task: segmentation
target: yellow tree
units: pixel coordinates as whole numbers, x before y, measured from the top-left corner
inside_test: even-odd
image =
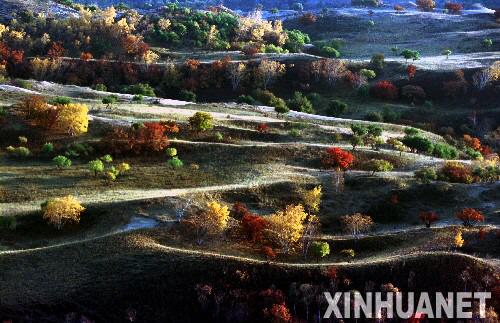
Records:
[[[71,104],[58,106],[58,118],[55,125],[55,128],[68,134],[71,136],[79,135],[88,132],[88,106],[84,104],[72,103]]]
[[[217,201],[212,201],[207,203],[206,208],[203,212],[194,217],[193,221],[196,228],[197,238],[197,243],[202,244],[205,237],[209,234],[215,235],[220,234],[226,229],[228,223],[230,211],[226,205],[224,205]]]
[[[321,202],[322,192],[322,188],[321,186],[317,186],[311,190],[305,191],[302,194],[302,199],[305,206],[307,210],[311,213],[315,213],[319,211],[319,207]]]
[[[300,205],[288,205],[283,211],[279,211],[269,217],[268,221],[270,225],[270,229],[273,234],[273,238],[281,245],[285,253],[288,253],[293,247],[302,237],[304,232],[304,223],[307,217],[303,206],[299,204]]]
[[[361,233],[368,231],[372,227],[374,223],[371,217],[360,213],[356,213],[352,215],[348,215],[341,217],[341,222],[344,228],[344,230],[350,233],[357,239]]]
[[[80,203],[77,199],[70,195],[61,198],[57,198],[49,199],[46,203],[42,204],[43,219],[60,229],[67,223],[79,223],[80,221],[81,214],[85,209]]]
[[[454,238],[454,246],[457,248],[461,248],[465,242],[462,235],[462,231],[460,230],[458,230]]]

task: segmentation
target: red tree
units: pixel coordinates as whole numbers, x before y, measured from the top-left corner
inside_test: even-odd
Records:
[[[428,211],[426,212],[420,212],[419,217],[422,223],[424,223],[428,228],[431,227],[432,223],[433,223],[438,220],[438,216],[436,212],[432,211]]]
[[[282,304],[274,304],[271,309],[268,308],[264,309],[264,315],[273,323],[285,323],[290,322],[292,321],[292,317],[289,310],[288,309],[284,303]]]
[[[452,3],[450,2],[445,4],[445,9],[446,9],[452,13],[455,14],[460,13],[463,9],[463,5],[458,3]]]
[[[408,80],[409,80],[413,79],[416,73],[417,69],[415,65],[410,64],[410,66],[409,64],[406,71],[407,71]]]
[[[65,51],[65,50],[61,43],[59,42],[53,42],[47,53],[47,57],[48,56],[51,58],[58,58],[63,56]]]
[[[314,14],[310,13],[306,13],[300,17],[300,21],[302,24],[309,25],[316,23],[317,19],[317,18]]]
[[[398,88],[391,82],[387,80],[377,82],[374,86],[371,87],[370,92],[373,96],[381,99],[388,100],[393,100],[398,98]]]
[[[322,162],[325,167],[331,168],[335,168],[340,170],[344,170],[350,167],[354,161],[354,156],[350,153],[340,148],[336,147],[331,147],[326,149],[327,156],[323,158]]]
[[[231,212],[231,216],[236,219],[241,219],[246,215],[250,214],[245,204],[240,202],[236,202],[235,204],[234,202]]]
[[[256,130],[260,133],[267,133],[269,130],[269,126],[267,124],[263,123],[262,123],[258,125],[257,124]]]
[[[89,61],[89,60],[93,59],[93,55],[90,53],[86,52],[82,52],[80,58],[81,60],[85,61]]]
[[[275,259],[277,255],[276,254],[272,248],[268,246],[264,246],[262,249],[262,252],[265,257],[269,260]]]
[[[483,214],[479,211],[475,209],[471,208],[464,208],[456,214],[457,218],[461,220],[465,226],[472,226],[474,221],[475,222],[483,222],[484,218]]]
[[[262,217],[257,215],[249,214],[245,214],[242,219],[241,225],[243,230],[249,239],[253,242],[261,242],[263,238],[264,231],[267,226],[267,221]]]

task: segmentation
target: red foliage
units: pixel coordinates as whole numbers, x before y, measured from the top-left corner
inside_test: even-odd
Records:
[[[408,80],[410,80],[415,76],[417,69],[415,65],[410,64],[409,66],[408,64],[407,70]]]
[[[335,266],[329,266],[326,271],[324,275],[331,280],[336,280],[339,276],[339,272],[337,267]]]
[[[381,99],[388,100],[394,100],[398,98],[398,88],[391,82],[387,80],[377,82],[374,86],[371,87],[370,92],[373,96]]]
[[[281,290],[273,288],[269,288],[264,290],[263,290],[258,293],[259,299],[259,304],[260,302],[262,307],[268,307],[272,305],[273,304],[280,304],[285,302],[285,294]]]
[[[253,242],[261,242],[263,238],[264,231],[267,226],[267,221],[262,217],[257,215],[249,214],[245,214],[242,219],[241,225],[243,230],[246,234],[249,239]]]
[[[269,130],[269,126],[267,124],[263,123],[262,123],[258,125],[257,124],[256,130],[260,133],[267,133]]]
[[[254,56],[259,53],[261,52],[261,50],[260,46],[256,45],[247,45],[242,49],[243,53],[247,56]]]
[[[316,23],[317,19],[317,18],[314,14],[310,13],[305,13],[300,17],[300,21],[302,24],[309,25]]]
[[[12,63],[13,64],[17,64],[22,62],[24,58],[24,51],[22,50],[13,50],[8,46],[4,43],[2,43],[4,42],[0,43],[0,61],[4,66],[5,62],[3,61],[8,61]]]
[[[265,257],[269,260],[275,259],[277,256],[273,249],[272,248],[268,246],[264,246],[262,249],[262,252]]]
[[[483,228],[481,228],[478,233],[479,238],[480,240],[484,240],[488,234],[488,232]]]
[[[452,3],[450,2],[445,4],[445,9],[449,10],[452,13],[457,14],[455,13],[460,13],[463,9],[463,5],[458,3]]]
[[[473,149],[478,151],[481,150],[481,143],[480,139],[473,137],[469,135],[465,134],[463,137],[465,144],[469,147]]]
[[[85,61],[89,61],[89,60],[93,59],[93,55],[90,53],[86,52],[82,52],[80,58],[81,60]]]
[[[472,183],[473,179],[471,169],[461,164],[453,163],[448,163],[443,166],[440,172],[445,177],[451,182],[460,183]]]
[[[53,42],[47,53],[47,57],[48,56],[51,58],[58,58],[63,56],[65,51],[65,50],[61,43],[59,42]]]
[[[184,66],[187,71],[191,73],[192,72],[196,71],[200,67],[201,63],[199,60],[193,59],[188,59],[184,62]]]
[[[493,154],[493,152],[492,148],[486,145],[484,146],[482,146],[480,152],[481,150],[482,155],[484,156],[488,156]]]
[[[292,321],[292,317],[289,310],[284,303],[282,304],[274,304],[271,309],[268,308],[264,309],[264,315],[268,318],[270,322],[277,323],[285,323],[290,322]]]
[[[436,212],[432,211],[428,211],[426,212],[420,212],[419,217],[422,223],[423,223],[428,227],[430,227],[432,224],[433,223],[439,219],[439,218]]]
[[[240,202],[236,202],[235,204],[234,202],[231,212],[231,216],[236,219],[242,219],[245,215],[250,214],[245,204]]]
[[[13,50],[11,53],[11,60],[13,64],[17,64],[22,62],[24,58],[24,51],[22,50]]]
[[[462,221],[465,226],[470,226],[475,222],[483,222],[484,218],[483,214],[479,211],[475,209],[471,208],[464,208],[456,214],[456,217]]]
[[[362,85],[366,83],[366,79],[362,78],[360,74],[350,71],[348,71],[345,75],[345,79],[349,85],[353,88],[358,88]]]
[[[336,147],[331,147],[326,149],[327,156],[322,160],[322,164],[326,167],[331,168],[335,168],[340,170],[344,170],[350,167],[354,160],[354,156],[350,153],[340,148]]]
[[[166,135],[168,128],[164,124],[157,122],[151,122],[141,125],[132,127],[128,129],[116,128],[111,131],[105,139],[106,145],[116,153],[133,152],[137,154],[140,154],[148,152],[158,152],[166,148],[169,144],[168,138]]]

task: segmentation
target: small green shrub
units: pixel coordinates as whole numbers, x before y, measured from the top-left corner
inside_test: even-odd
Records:
[[[68,158],[65,156],[60,155],[53,158],[53,161],[56,165],[58,169],[62,169],[71,167],[72,163],[72,161]]]
[[[384,120],[382,114],[378,112],[370,112],[365,115],[365,120],[375,122],[383,122]]]
[[[192,102],[197,102],[197,97],[196,93],[195,93],[191,91],[186,90],[182,90],[180,93],[180,99],[185,101]]]
[[[323,258],[329,255],[330,253],[330,247],[328,243],[329,242],[313,241],[310,247],[310,251],[313,257],[318,258]]]
[[[419,180],[424,183],[429,183],[433,181],[437,180],[438,176],[437,175],[436,169],[432,167],[426,167],[418,170],[414,172],[415,177]]]
[[[56,105],[68,105],[72,103],[72,99],[68,97],[62,96],[58,96],[49,101],[51,104]]]
[[[46,143],[42,146],[41,150],[43,154],[48,154],[46,155],[53,153],[54,151],[54,145],[51,143]]]
[[[330,102],[328,106],[328,115],[330,116],[337,117],[347,112],[348,106],[347,104],[339,100],[334,100]]]
[[[106,92],[108,90],[106,85],[102,84],[103,83],[99,83],[94,86],[94,90],[99,91]]]
[[[248,95],[242,95],[238,97],[237,102],[238,103],[246,104],[251,105],[256,105],[257,103],[257,102],[252,96]]]
[[[455,159],[457,158],[459,154],[457,150],[453,147],[445,143],[438,143],[434,145],[433,151],[433,155],[440,158],[447,159]]]
[[[174,169],[178,169],[184,166],[183,162],[177,157],[173,157],[167,162],[168,166]]]
[[[288,108],[293,110],[308,113],[314,113],[313,107],[311,102],[300,92],[296,91],[290,100],[289,99],[287,104]]]

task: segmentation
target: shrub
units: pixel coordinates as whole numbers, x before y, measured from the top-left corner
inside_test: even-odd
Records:
[[[373,159],[368,161],[365,165],[366,170],[372,171],[372,175],[374,175],[376,171],[377,172],[387,172],[391,171],[395,167],[389,161],[378,159]]]
[[[415,135],[417,136],[406,136],[402,139],[402,143],[406,146],[413,152],[430,153],[434,150],[434,146],[430,140],[419,135]]]
[[[72,223],[79,223],[80,221],[81,214],[85,209],[80,203],[77,199],[70,195],[60,198],[56,198],[50,199],[42,205],[43,218],[49,223],[53,225],[58,229],[61,229],[65,224]]]
[[[237,202],[233,204],[231,211],[231,216],[236,219],[242,219],[245,215],[250,214],[250,213],[245,204],[240,202]]]
[[[198,244],[202,244],[206,235],[211,234],[221,234],[226,228],[228,223],[229,217],[229,211],[228,207],[216,201],[208,202],[205,209],[193,219],[197,232],[197,240]]]
[[[362,137],[368,134],[368,128],[365,126],[361,124],[351,124],[351,130],[355,136],[357,136]]]
[[[250,105],[256,105],[257,103],[257,102],[252,96],[248,95],[242,95],[238,97],[237,102],[238,103],[244,103]]]
[[[366,114],[364,119],[368,121],[377,122],[383,122],[384,120],[384,119],[381,113],[373,111]]]
[[[293,96],[288,102],[287,104],[290,109],[297,111],[308,113],[314,113],[313,107],[310,101],[300,92],[296,91]]]
[[[336,49],[332,47],[328,46],[323,46],[320,51],[321,56],[331,58],[339,58],[340,56],[340,52]]]
[[[453,147],[445,143],[438,143],[434,145],[433,150],[433,155],[440,158],[447,159],[455,159],[457,158],[459,154],[457,150]]]
[[[214,137],[215,141],[220,142],[222,142],[224,139],[224,137],[222,133],[218,131],[214,133]]]
[[[471,169],[460,163],[456,162],[447,162],[440,170],[438,174],[438,178],[447,181],[457,183],[465,183],[469,184],[473,182],[473,178]]]
[[[104,167],[105,169],[104,163],[99,159],[95,159],[97,160],[90,161],[88,165],[90,171],[94,173],[94,176],[97,176],[98,173],[100,173],[104,172]]]
[[[30,156],[31,155],[31,151],[28,148],[24,147],[19,147],[15,148],[11,146],[10,146],[6,148],[6,150],[9,156],[25,158]]]
[[[347,258],[348,262],[351,262],[353,258],[354,260],[355,255],[356,255],[354,250],[352,249],[344,249],[339,252],[343,255],[343,256]]]
[[[173,157],[167,162],[168,166],[174,169],[178,169],[183,167],[184,164],[183,163],[178,157]]]
[[[411,85],[406,85],[402,87],[401,91],[401,95],[406,98],[408,98],[411,102],[420,101],[424,101],[426,97],[426,94],[423,88],[419,86]]]
[[[376,77],[376,75],[375,71],[368,69],[361,69],[359,73],[361,75],[367,79],[372,79]]]
[[[396,121],[400,119],[400,113],[397,111],[395,111],[389,107],[387,107],[387,106],[383,108],[383,110],[382,114],[384,122],[391,123]]]
[[[58,96],[56,97],[50,101],[51,104],[56,105],[68,105],[72,103],[72,99],[68,97],[62,96]]]
[[[80,135],[87,132],[89,123],[88,118],[88,106],[84,104],[78,104],[73,104],[61,105],[58,109],[58,114],[57,119],[54,125],[56,129],[64,132],[71,136]]]
[[[425,224],[427,228],[430,228],[432,224],[433,223],[439,219],[437,214],[433,211],[428,211],[426,212],[420,212],[419,217],[421,221],[421,222]]]
[[[105,172],[106,178],[111,181],[115,181],[117,178],[120,172],[113,166],[112,167],[108,169],[109,170]]]
[[[108,163],[114,162],[113,161],[113,159],[111,155],[107,154],[108,155],[105,155],[100,158],[103,162]]]
[[[414,60],[413,61],[421,59],[420,58],[420,52],[415,50],[405,49],[400,53],[400,57],[401,56],[407,61],[410,59]]]
[[[270,129],[268,125],[264,123],[261,123],[256,126],[256,130],[260,133],[268,133]]]
[[[370,66],[374,69],[380,71],[381,69],[382,71],[385,66],[385,58],[384,54],[380,53],[373,55],[370,62]]]
[[[116,95],[109,95],[111,96],[107,96],[102,99],[102,103],[106,105],[108,109],[110,107],[117,102],[118,98]]]
[[[127,129],[119,128],[115,128],[110,131],[104,139],[107,149],[111,149],[113,153],[120,154],[127,152],[132,152],[139,154],[149,152],[159,152],[166,148],[169,144],[168,137],[166,136],[166,132],[174,132],[179,129],[170,126],[164,123],[156,122],[150,122],[142,124],[136,124]]]
[[[405,128],[404,131],[405,135],[410,136],[415,136],[420,134],[420,131],[417,129],[416,128],[408,127],[409,128]]]
[[[398,89],[392,82],[385,80],[384,81],[380,81],[370,88],[370,92],[372,96],[382,99],[387,100],[394,100],[398,98]]]
[[[213,118],[211,114],[206,112],[196,112],[193,116],[189,118],[189,122],[191,129],[197,132],[200,132],[209,130],[213,129]]]
[[[94,86],[94,90],[99,91],[107,92],[106,91],[108,90],[106,85],[102,84],[103,83],[99,83]]]
[[[17,222],[15,217],[11,216],[0,216],[0,228],[2,229],[11,230],[15,230],[17,225]]]
[[[177,149],[175,148],[167,148],[165,151],[167,155],[167,156],[172,157],[177,156]]]
[[[265,257],[269,260],[275,259],[277,256],[275,252],[272,248],[268,246],[264,246],[262,249],[262,252]]]
[[[54,145],[51,143],[45,143],[42,147],[41,149],[42,153],[47,154],[47,155],[53,153],[54,149]]]
[[[130,171],[131,168],[129,164],[127,163],[120,163],[117,167],[117,169],[120,174],[124,174]]]
[[[314,258],[323,258],[329,255],[330,253],[330,247],[328,243],[329,242],[325,242],[313,241],[310,247],[310,251]]]
[[[435,168],[429,167],[425,167],[415,171],[415,177],[424,183],[429,183],[438,179],[438,176]]]
[[[465,208],[460,211],[456,213],[456,217],[460,220],[463,221],[463,225],[466,226],[472,226],[474,222],[484,222],[484,218],[483,214],[479,211],[475,209],[471,208]]]
[[[284,48],[294,53],[300,52],[303,48],[305,44],[310,42],[311,41],[308,35],[298,30],[287,30],[287,39],[285,43]]]
[[[188,90],[182,90],[180,93],[180,99],[185,100],[183,101],[193,102],[197,102],[197,97],[196,93],[193,92]]]
[[[456,14],[460,13],[463,9],[463,5],[459,3],[455,3],[447,2],[449,3],[445,3],[445,9],[454,14]]]
[[[68,168],[72,165],[72,161],[68,158],[64,156],[60,155],[55,157],[54,156],[53,160],[56,165],[58,169]]]
[[[261,242],[263,238],[263,233],[267,226],[267,222],[264,218],[260,216],[248,213],[243,216],[241,222],[242,230],[252,242]]]
[[[341,115],[343,114],[347,111],[348,107],[349,106],[345,103],[339,100],[334,100],[330,102],[328,106],[328,115],[336,117]]]
[[[143,102],[144,98],[144,96],[140,94],[136,95],[134,95],[132,99],[133,102],[137,102],[138,103]]]
[[[153,88],[150,85],[146,83],[137,83],[137,84],[126,86],[123,88],[123,92],[136,95],[140,95],[152,97],[155,97],[156,95]]]

